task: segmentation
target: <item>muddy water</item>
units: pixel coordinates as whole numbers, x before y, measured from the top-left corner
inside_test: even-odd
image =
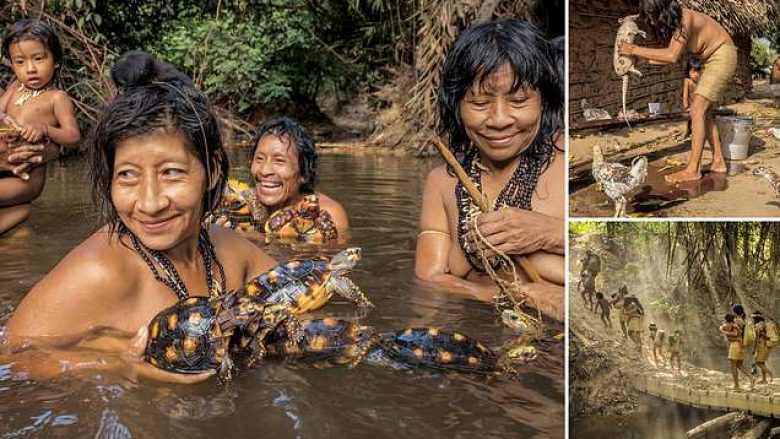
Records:
[[[675,171],[664,167],[655,162],[648,165],[648,173],[645,183],[640,189],[636,190],[626,209],[627,216],[666,216],[664,209],[684,202],[712,191],[725,191],[728,187],[727,174],[719,173],[705,173],[701,180],[681,183],[671,185],[664,180],[664,176]],[[595,190],[597,185],[593,184],[578,190],[574,187],[570,202],[571,216],[584,217],[605,217],[614,215],[614,203],[601,191]],[[743,172],[745,166],[740,163],[730,165],[730,174]]]
[[[701,409],[697,409],[651,397],[640,397],[638,402],[642,408],[636,412],[626,416],[593,416],[583,419],[573,420],[570,425],[570,437],[578,439],[601,439],[605,438],[626,439],[664,439],[685,437],[685,432],[712,418],[717,417],[721,413]]]
[[[535,364],[521,371],[519,378],[497,377],[487,378],[416,371],[405,372],[363,365],[351,370],[343,368],[320,369],[271,362],[240,377],[231,388],[220,388],[212,381],[190,387],[150,382],[133,383],[104,373],[39,382],[15,374],[10,364],[0,364],[0,437],[83,437],[114,438],[167,437],[208,438],[256,437],[291,438],[444,438],[461,437],[500,438],[563,438],[563,371],[560,360],[551,366]],[[346,205],[352,226],[351,244],[363,247],[364,258],[353,278],[378,306],[362,321],[381,330],[399,329],[409,325],[431,325],[458,329],[495,347],[510,336],[499,323],[491,306],[435,291],[413,281],[413,257],[423,178],[432,164],[413,159],[393,157],[330,155],[321,158],[320,188]],[[35,204],[33,216],[23,228],[0,241],[0,325],[29,288],[93,230],[94,217],[86,192],[86,174],[82,161],[51,166],[45,193]],[[355,317],[354,307],[338,301],[325,307],[322,314]],[[246,178],[247,151],[232,154],[233,174]],[[269,251],[278,256],[312,250],[271,247]],[[549,348],[554,356],[563,357],[561,342]]]

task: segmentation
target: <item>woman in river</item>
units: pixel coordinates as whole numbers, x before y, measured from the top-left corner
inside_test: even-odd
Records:
[[[528,284],[527,294],[547,316],[560,319],[563,315],[564,193],[564,164],[561,147],[563,92],[552,45],[530,24],[514,20],[503,20],[479,24],[465,30],[453,45],[446,59],[438,97],[441,131],[461,165],[493,204],[495,210],[479,214],[476,223],[482,236],[495,248],[515,259],[525,255],[545,281]],[[416,275],[423,280],[435,283],[451,291],[471,295],[486,301],[497,295],[498,288],[487,275],[475,250],[474,238],[469,231],[469,224],[476,209],[475,204],[448,166],[440,166],[429,173],[425,184],[416,254]]]
[[[160,81],[153,76],[132,81],[107,105],[88,138],[92,194],[105,225],[73,250],[23,298],[7,325],[7,339],[22,359],[26,346],[39,347],[51,360],[42,362],[37,358],[33,366],[38,374],[46,376],[73,369],[97,368],[179,382],[196,382],[207,378],[212,374],[184,375],[166,373],[141,360],[147,337],[146,326],[157,313],[187,296],[208,296],[239,288],[249,279],[273,266],[275,261],[250,242],[225,227],[202,227],[203,216],[218,204],[229,168],[216,117],[206,97],[181,80]],[[74,350],[82,339],[90,338],[96,329],[106,327],[136,335],[129,343],[112,343],[111,353],[95,354],[96,350]]]
[[[707,140],[713,149],[713,161],[710,167],[710,172],[725,173],[727,169],[722,150],[718,130],[710,113],[711,107],[717,104],[735,72],[737,63],[737,49],[729,34],[721,25],[708,15],[682,7],[677,0],[641,0],[640,19],[656,30],[659,40],[669,44],[665,48],[647,48],[625,43],[620,46],[620,54],[645,58],[653,64],[676,64],[685,51],[701,60],[703,68],[690,105],[691,129],[691,155],[685,169],[666,176],[667,181],[675,183],[702,179],[701,161],[704,145]]]

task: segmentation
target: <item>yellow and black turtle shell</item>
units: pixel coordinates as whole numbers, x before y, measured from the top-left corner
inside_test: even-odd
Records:
[[[178,303],[160,312],[149,324],[149,336],[145,353],[145,360],[158,368],[179,373],[196,373],[219,367],[225,354],[225,344],[217,320],[216,312],[209,299],[204,297],[193,297]]]
[[[221,202],[214,213],[214,217],[225,217],[229,220],[231,228],[236,229],[262,231],[267,217],[267,209],[258,201],[254,192],[247,184],[231,178],[227,183],[223,192]]]
[[[238,294],[249,297],[255,302],[287,305],[291,314],[299,314],[322,307],[329,299],[331,295],[323,286],[331,274],[330,260],[326,258],[319,257],[307,259],[296,259],[283,262],[248,282]]]
[[[329,212],[321,209],[318,198],[316,194],[310,194],[304,196],[300,202],[292,206],[279,210],[271,215],[265,225],[265,232],[270,236],[274,236],[284,241],[296,241],[318,243],[337,240],[338,232],[334,222]]]
[[[443,331],[436,328],[423,327],[379,334],[376,340],[376,344],[381,350],[382,354],[394,362],[411,367],[425,367],[471,373],[492,373],[500,370],[498,354],[480,342],[461,333]]]
[[[363,326],[359,322],[332,318],[301,321],[304,336],[297,343],[290,343],[284,327],[280,326],[269,338],[266,346],[269,357],[284,358],[288,360],[320,363],[325,362],[331,364],[343,364],[352,363],[359,360],[370,344],[373,331],[371,327]]]

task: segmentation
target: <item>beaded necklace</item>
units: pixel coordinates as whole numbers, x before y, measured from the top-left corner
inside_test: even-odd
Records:
[[[46,91],[49,90],[50,86],[38,89],[32,89],[28,87],[24,84],[20,82],[18,89],[19,95],[14,104],[18,106],[23,106],[28,100],[36,98]]]
[[[527,155],[521,155],[518,159],[520,163],[507,183],[502,189],[492,206],[493,210],[504,206],[520,208],[526,210],[531,210],[531,199],[541,173],[547,160],[543,157],[531,157]],[[472,219],[480,210],[468,193],[462,183],[458,181],[456,185],[456,195],[458,210],[458,241],[470,265],[479,272],[484,272],[485,270],[479,257],[474,251],[467,251],[466,236],[468,232],[468,226]],[[482,167],[476,154],[468,164],[466,171],[481,193],[481,181]]]
[[[156,280],[168,286],[177,296],[181,301],[190,297],[188,290],[171,260],[160,251],[151,249],[145,246],[127,227],[120,223],[120,233],[127,233],[135,250],[147,264]],[[206,284],[212,297],[220,294],[226,290],[226,279],[223,266],[216,257],[215,250],[206,230],[202,228],[199,235],[198,244],[199,253],[203,256],[206,275]],[[221,281],[218,285],[214,279],[213,264],[217,267]],[[162,269],[164,276],[160,273],[155,265],[159,265]]]

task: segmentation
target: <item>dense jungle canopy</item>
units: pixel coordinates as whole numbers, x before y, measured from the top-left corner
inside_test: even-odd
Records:
[[[629,289],[643,292],[651,299],[654,310],[679,327],[702,326],[716,327],[731,304],[742,303],[750,310],[761,310],[767,315],[777,318],[780,314],[780,296],[776,293],[780,283],[780,222],[618,222],[598,223],[571,223],[571,233],[578,238],[580,255],[586,248],[597,246],[604,250],[608,260],[617,261],[606,273],[605,287],[610,294],[620,283],[628,283]]]
[[[234,128],[250,128],[245,121],[254,122],[270,114],[291,114],[304,119],[324,119],[319,102],[326,98],[337,103],[336,107],[355,101],[360,95],[370,113],[388,110],[389,115],[371,126],[377,132],[391,124],[403,124],[402,132],[425,132],[434,125],[433,98],[441,64],[450,44],[461,30],[474,21],[502,17],[517,17],[532,20],[551,37],[564,34],[564,0],[545,1],[467,0],[453,2],[445,0],[206,0],[138,0],[120,1],[74,0],[13,0],[0,7],[0,25],[4,27],[23,17],[37,17],[52,24],[62,39],[67,57],[63,80],[80,111],[80,118],[88,125],[112,90],[107,74],[117,57],[126,50],[143,49],[183,69],[212,100]],[[0,78],[5,85],[11,76],[9,69],[3,69]],[[400,138],[384,139],[393,146],[401,142]]]

